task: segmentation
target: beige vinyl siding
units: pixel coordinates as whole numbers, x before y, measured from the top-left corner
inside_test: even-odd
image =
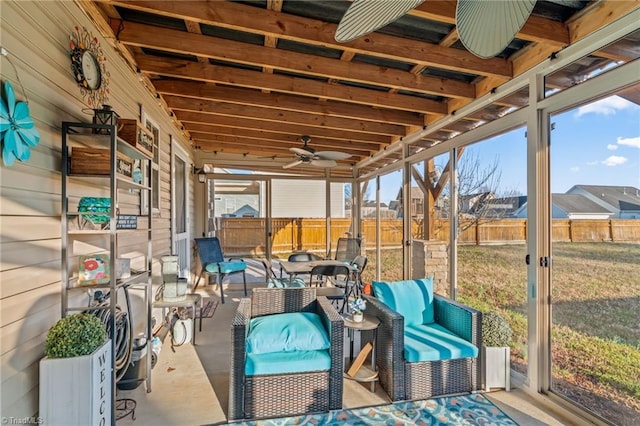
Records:
[[[39,145],[31,151],[31,159],[24,163],[18,162],[10,167],[0,166],[0,356],[1,400],[0,411],[5,418],[21,418],[36,415],[38,411],[38,366],[43,354],[46,332],[60,318],[61,240],[61,122],[66,121],[91,122],[92,112],[84,102],[70,70],[69,37],[75,26],[85,27],[98,38],[107,58],[107,67],[110,74],[110,94],[108,102],[122,118],[139,118],[141,103],[147,114],[160,125],[160,211],[152,220],[154,275],[159,273],[158,258],[170,252],[170,135],[184,147],[189,147],[188,141],[122,58],[111,45],[113,41],[105,38],[73,1],[6,1],[0,3],[1,46],[7,50],[25,88],[32,117],[41,137]],[[25,95],[14,70],[3,56],[0,68],[1,79],[12,83],[18,101],[25,101]],[[89,188],[98,196],[109,195],[103,187],[89,187],[80,181],[72,181],[69,185],[70,193],[77,192],[81,188]],[[140,244],[125,237],[120,251],[138,251]],[[123,197],[127,210],[135,209],[139,200],[134,195]]]

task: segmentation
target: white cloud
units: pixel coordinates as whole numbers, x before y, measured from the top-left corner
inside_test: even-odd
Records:
[[[577,166],[574,166],[570,168],[570,171],[574,173],[581,171],[579,170],[581,169]]]
[[[587,114],[592,113],[604,115],[614,115],[617,111],[630,108],[634,105],[630,102],[617,96],[612,96],[581,107],[577,109],[576,117],[580,117]]]
[[[627,158],[619,156],[610,156],[610,157],[603,161],[601,163],[607,166],[615,166],[623,164],[628,160]]]
[[[631,146],[631,147],[640,148],[640,136],[638,137],[630,138],[626,138],[618,137],[617,140],[618,145]]]
[[[618,145],[612,144],[608,144],[607,147],[608,150],[616,150],[618,147]]]

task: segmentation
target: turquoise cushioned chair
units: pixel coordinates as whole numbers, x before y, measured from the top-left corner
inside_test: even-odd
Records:
[[[251,298],[241,298],[231,328],[231,358],[229,384],[229,420],[271,418],[338,410],[342,408],[344,356],[344,320],[325,296],[317,296],[315,287],[291,288],[253,288]]]
[[[225,276],[237,273],[242,273],[243,277],[244,295],[247,296],[246,277],[245,271],[247,267],[246,262],[241,259],[229,258],[225,260],[218,237],[195,238],[201,265],[201,270],[193,290],[194,293],[204,272],[215,274],[217,278],[217,282],[221,293],[221,303],[224,303],[224,293],[222,287],[222,281]]]
[[[372,282],[374,296],[363,295],[367,302],[366,314],[380,319],[380,325],[377,332],[376,359],[381,385],[393,401],[425,399],[452,394],[470,393],[481,389],[481,326],[482,319],[479,311],[434,293],[432,278],[391,282]]]

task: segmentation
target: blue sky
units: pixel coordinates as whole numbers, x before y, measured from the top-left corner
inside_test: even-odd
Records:
[[[551,185],[553,193],[563,193],[576,184],[630,186],[640,189],[640,106],[617,96],[612,96],[553,116],[554,129],[551,134]],[[526,162],[526,142],[525,129],[521,128],[467,147],[464,155],[476,155],[481,168],[497,162],[501,175],[498,192],[516,191],[526,196],[527,191]],[[400,180],[400,173],[395,171],[392,175],[383,180],[382,201],[387,202],[396,197]],[[436,159],[436,164],[443,165],[448,157],[442,160]]]
[[[552,118],[552,122],[556,122],[556,127],[552,134],[551,146],[552,162],[552,192],[565,192],[574,184],[611,185],[640,187],[640,107],[616,95],[564,113]]]

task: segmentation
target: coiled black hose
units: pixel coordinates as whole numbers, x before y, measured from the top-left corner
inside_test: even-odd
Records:
[[[133,347],[133,325],[131,319],[131,304],[128,290],[125,286],[123,289],[126,301],[126,311],[122,310],[119,305],[116,305],[115,330],[113,334],[115,345],[114,363],[116,372],[116,383],[120,381],[125,374],[131,359]],[[110,293],[104,294],[101,292],[96,292],[90,307],[95,309],[88,309],[87,312],[96,316],[106,325],[107,336],[111,336],[111,324]]]

